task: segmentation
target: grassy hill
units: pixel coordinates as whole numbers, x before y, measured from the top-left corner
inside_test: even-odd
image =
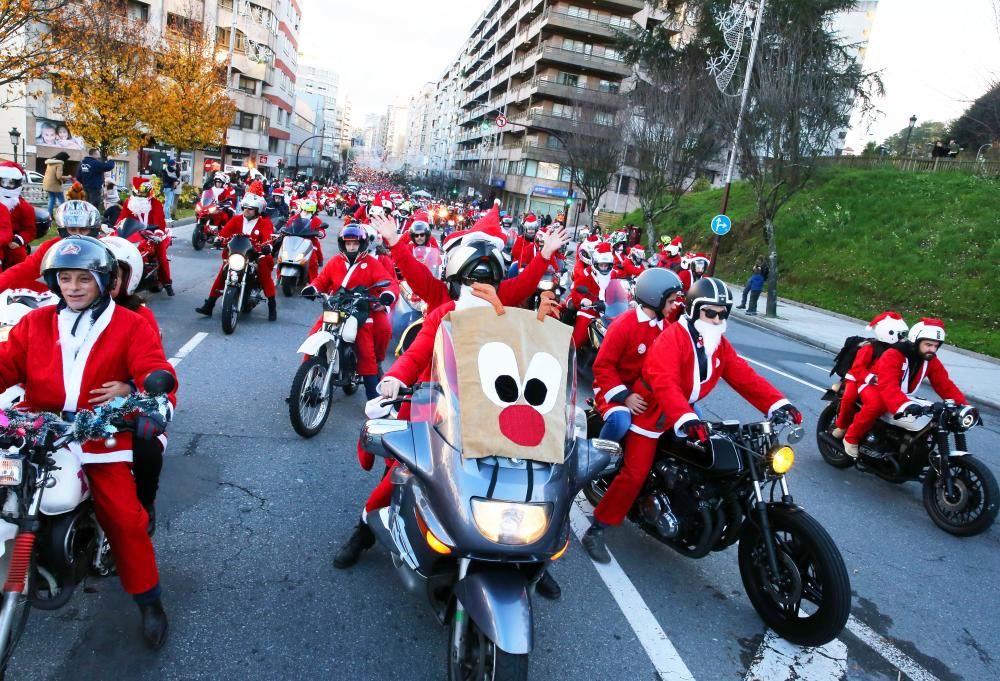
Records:
[[[778,294],[782,296],[866,320],[883,309],[895,309],[911,323],[924,315],[944,319],[949,343],[1000,358],[1000,182],[957,173],[916,173],[886,169],[872,170],[827,168],[783,208],[776,221],[781,270]],[[735,225],[722,240],[717,274],[732,281],[745,281],[755,257],[767,254],[761,223],[754,216],[754,197],[746,185],[733,185],[729,212]],[[708,223],[720,206],[721,190],[709,190],[686,195],[677,210],[659,219],[656,236],[682,234],[686,248],[710,252],[712,238]],[[626,221],[643,224],[638,212],[626,215]]]

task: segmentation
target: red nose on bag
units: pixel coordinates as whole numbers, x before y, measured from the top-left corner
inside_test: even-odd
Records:
[[[545,427],[544,420],[541,414],[529,405],[514,405],[504,408],[499,414],[499,427],[502,434],[516,444],[520,446],[534,447],[540,444],[545,434]]]

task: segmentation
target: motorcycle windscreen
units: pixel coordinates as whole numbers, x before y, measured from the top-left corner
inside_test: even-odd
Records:
[[[575,357],[571,348],[572,328],[548,316],[538,321],[535,311],[507,307],[501,320],[492,307],[478,307],[450,313],[438,334],[433,368],[439,371],[439,385],[442,378],[449,382],[449,410],[446,416],[457,423],[461,438],[448,441],[467,458],[504,457],[559,464],[564,462],[567,440],[573,437],[575,410]],[[438,354],[442,360],[438,369]]]
[[[211,189],[207,189],[201,194],[200,202],[203,208],[207,208],[216,202],[215,196]]]
[[[613,319],[625,312],[631,307],[631,300],[628,289],[623,280],[617,279],[612,279],[605,290],[604,295],[604,300],[606,307],[605,317]]]
[[[439,249],[426,246],[415,246],[413,250],[414,257],[425,265],[436,278],[440,275],[441,259],[441,253]]]
[[[120,223],[117,228],[117,235],[122,238],[127,239],[131,236],[148,228],[146,225],[137,219],[133,218],[127,218]]]
[[[318,237],[319,233],[310,227],[311,221],[298,217],[285,224],[280,231],[284,234],[308,238],[309,237]]]
[[[290,235],[283,238],[279,258],[280,262],[300,262],[300,264],[306,263],[312,249],[312,242],[305,238]]]

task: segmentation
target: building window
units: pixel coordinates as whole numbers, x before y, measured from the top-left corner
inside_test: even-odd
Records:
[[[272,137],[268,137],[268,153],[277,153],[279,146],[279,139]]]
[[[166,27],[168,31],[176,32],[186,35],[196,35],[202,32],[202,23],[182,15],[171,12],[167,12],[167,16]]]
[[[555,163],[545,162],[539,162],[537,165],[537,177],[540,179],[554,181],[560,179],[560,165]]]
[[[580,41],[564,38],[562,44],[563,49],[585,54],[591,54],[593,50],[593,45]]]
[[[603,92],[612,93],[618,93],[620,89],[620,83],[612,81],[604,80],[602,79],[599,84],[599,90]]]
[[[256,80],[240,75],[238,79],[238,89],[249,94],[254,95],[256,94]]]
[[[126,8],[126,13],[129,18],[143,22],[148,22],[149,18],[149,5],[143,2],[139,2],[135,0],[128,0]]]
[[[524,166],[523,175],[529,177],[536,177],[538,174],[538,162],[533,160],[524,160]]]
[[[575,87],[579,87],[579,75],[562,72],[559,72],[556,78],[556,82],[560,84]]]
[[[555,116],[572,119],[577,117],[576,110],[573,106],[559,103],[553,103],[551,114]]]
[[[234,123],[233,127],[246,130],[253,130],[255,126],[254,115],[246,113],[238,110],[234,118]]]
[[[614,125],[614,114],[610,112],[600,111],[594,112],[594,123],[604,126],[610,126]]]

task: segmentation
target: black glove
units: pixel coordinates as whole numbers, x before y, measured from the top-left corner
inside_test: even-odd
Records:
[[[801,425],[803,421],[803,414],[795,407],[789,404],[790,405],[783,405],[774,412],[774,416],[782,415],[785,418],[791,421],[796,425]]]
[[[395,296],[391,292],[387,291],[383,291],[378,297],[379,303],[386,307],[392,305],[395,300]]]
[[[600,313],[604,313],[606,310],[606,303],[603,301],[597,301],[592,306],[594,310]]]
[[[134,432],[139,439],[146,440],[151,440],[164,433],[166,428],[166,421],[159,413],[143,414],[136,415],[134,422]]]
[[[692,420],[680,426],[685,433],[686,440],[689,444],[698,446],[704,449],[708,444],[709,436],[707,424],[700,420]]]
[[[301,295],[306,298],[313,300],[318,296],[318,288],[310,284],[302,288]]]
[[[268,256],[272,254],[272,248],[271,244],[265,244],[260,248],[260,253],[264,256]]]
[[[923,409],[920,405],[912,403],[907,405],[900,411],[895,414],[894,418],[898,419],[909,416],[919,416]]]

